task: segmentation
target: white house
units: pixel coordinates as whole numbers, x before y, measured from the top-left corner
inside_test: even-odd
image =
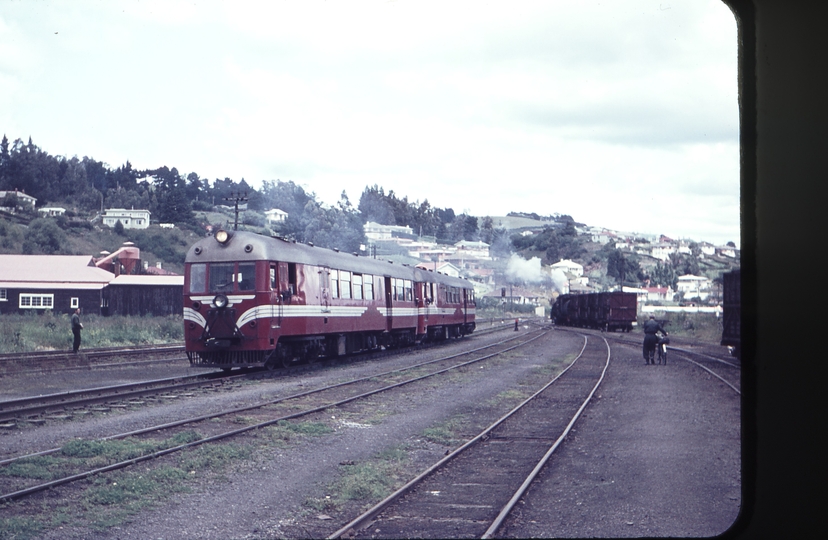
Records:
[[[667,261],[672,253],[676,253],[676,248],[672,244],[668,243],[659,243],[651,245],[650,255],[653,257],[662,261]]]
[[[456,256],[483,259],[489,259],[489,245],[481,241],[467,241],[463,240],[454,244],[457,249]]]
[[[280,209],[275,208],[265,212],[266,219],[268,228],[277,224],[285,222],[288,216],[288,213]]]
[[[680,276],[677,281],[677,293],[684,293],[684,298],[698,298],[701,300],[706,300],[709,295],[710,289],[712,284],[711,280],[705,277],[688,274],[689,275]]]
[[[116,208],[112,208],[105,211],[102,217],[103,226],[114,227],[119,220],[125,229],[145,229],[149,227],[150,221],[150,210],[141,210]]]
[[[583,266],[573,261],[569,260],[562,260],[550,266],[553,269],[558,269],[566,273],[569,273],[579,277],[583,275]]]
[[[38,209],[39,214],[45,217],[54,217],[59,216],[65,214],[66,209],[61,207],[43,207]]]
[[[393,233],[410,235],[414,233],[411,228],[407,226],[382,225],[374,222],[368,221],[364,226],[365,233],[368,240],[393,240]]]
[[[18,190],[12,191],[0,191],[0,202],[7,197],[13,195],[17,197],[18,206],[27,205],[34,209],[37,200],[36,198]]]

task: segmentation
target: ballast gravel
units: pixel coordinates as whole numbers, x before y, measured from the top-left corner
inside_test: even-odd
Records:
[[[552,459],[531,497],[500,533],[513,537],[674,536],[714,535],[726,530],[738,514],[740,499],[739,398],[728,396],[717,384],[675,359],[669,366],[645,366],[637,348],[619,347],[599,396]],[[189,493],[171,494],[164,503],[101,532],[76,525],[46,531],[41,538],[164,539],[186,538],[221,539],[318,538],[328,536],[368,504],[355,502],[335,510],[318,511],[307,502],[326,499],[344,464],[361,463],[386,450],[405,447],[411,461],[412,475],[441,458],[450,447],[426,440],[424,430],[461,418],[458,435],[473,436],[513,406],[504,393],[530,393],[550,379],[550,364],[578,352],[583,338],[570,332],[555,331],[503,359],[466,368],[461,374],[417,384],[372,397],[369,405],[344,406],[341,418],[317,417],[335,429],[329,435],[307,438],[283,448],[271,447],[227,474],[196,483]],[[0,434],[0,443],[10,454],[57,445],[68,436],[96,437],[181,417],[183,409],[204,412],[247,403],[377,371],[373,363],[359,363],[279,380],[245,384],[234,391],[39,428]],[[384,369],[391,369],[400,359],[381,360]],[[492,336],[476,336],[466,342],[492,341]],[[382,409],[380,420],[368,421],[375,409]],[[440,349],[441,353],[467,344],[454,343]],[[412,354],[425,356],[436,354],[432,351]]]

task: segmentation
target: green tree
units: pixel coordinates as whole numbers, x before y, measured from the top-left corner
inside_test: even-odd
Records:
[[[24,254],[56,254],[62,252],[67,244],[66,234],[58,226],[55,221],[50,219],[38,218],[31,222],[24,236],[23,247]]]

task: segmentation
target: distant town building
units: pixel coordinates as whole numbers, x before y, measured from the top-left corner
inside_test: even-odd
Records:
[[[265,212],[266,220],[268,227],[272,227],[285,222],[288,216],[288,213],[280,209],[275,208]]]
[[[685,298],[697,298],[700,300],[706,300],[709,294],[712,283],[710,279],[702,276],[696,276],[688,273],[687,275],[681,276],[677,279],[677,293],[683,293]]]
[[[567,273],[573,274],[575,276],[579,277],[583,275],[583,266],[575,262],[570,260],[566,260],[562,259],[561,261],[550,266],[553,269],[557,269]]]
[[[369,221],[364,226],[366,237],[369,241],[375,241],[392,240],[395,234],[400,235],[398,234],[412,235],[413,233],[411,227],[405,226],[383,225]]]
[[[145,229],[149,227],[150,221],[150,210],[141,210],[116,208],[112,208],[105,211],[102,217],[103,226],[114,227],[119,220],[125,229]]]
[[[18,202],[17,203],[19,207],[28,206],[34,208],[37,200],[36,198],[26,194],[27,193],[17,190],[13,191],[9,190],[7,191],[0,191],[0,203],[2,203],[7,196],[16,196]]]
[[[61,207],[42,207],[38,209],[38,213],[44,217],[56,217],[65,214],[66,209]]]

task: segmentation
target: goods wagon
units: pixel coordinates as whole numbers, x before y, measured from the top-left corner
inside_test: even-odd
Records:
[[[739,269],[737,269],[723,274],[723,314],[722,318],[723,326],[721,345],[729,346],[733,355],[739,358],[741,357],[741,274]]]
[[[637,297],[635,293],[617,292],[600,292],[585,294],[565,294],[558,297],[551,310],[551,319],[558,325],[600,329],[604,331],[619,331],[630,332],[636,323],[637,311]]]

